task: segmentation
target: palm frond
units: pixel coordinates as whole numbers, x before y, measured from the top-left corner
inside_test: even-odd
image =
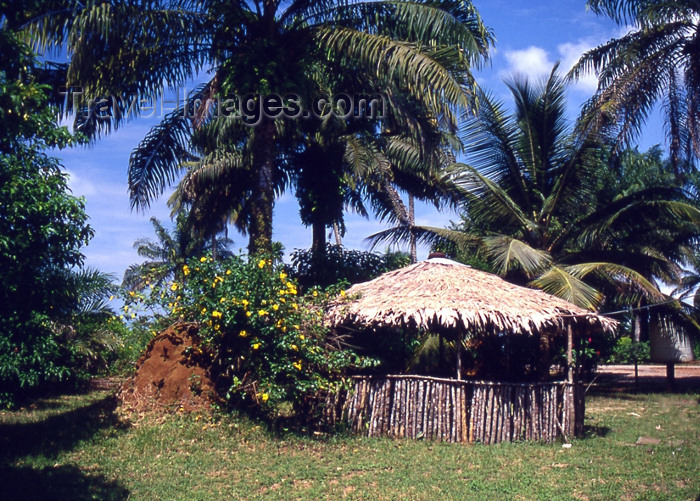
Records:
[[[545,251],[533,248],[521,240],[506,236],[501,235],[482,238],[485,247],[487,256],[492,260],[499,274],[506,275],[510,271],[516,269],[520,269],[530,278],[534,276],[550,266],[552,262],[550,254]]]
[[[531,285],[543,290],[548,293],[566,300],[580,307],[591,310],[595,310],[599,304],[603,297],[602,293],[583,281],[581,278],[571,273],[566,267],[552,266],[545,273],[531,282]]]
[[[636,292],[639,297],[643,297],[653,301],[659,301],[663,299],[663,294],[659,291],[658,287],[642,275],[633,269],[628,267],[612,263],[598,262],[591,262],[566,266],[564,269],[573,276],[582,279],[590,275],[600,281],[608,284],[613,287],[619,292],[623,292],[628,299],[634,297],[630,292],[630,289]]]
[[[416,225],[414,226],[402,225],[375,233],[364,239],[371,244],[371,248],[374,249],[381,245],[388,244],[396,244],[408,242],[414,235],[417,243],[432,246],[447,242],[453,243],[462,249],[474,249],[482,244],[482,238],[459,231],[442,228]]]
[[[205,85],[190,94],[185,104],[165,117],[158,126],[154,127],[131,154],[129,161],[128,178],[131,207],[141,210],[145,210],[155,198],[161,194],[169,184],[173,182],[183,167],[183,162],[196,160],[190,146],[192,127],[187,117],[192,115],[194,104],[205,93],[208,86]]]

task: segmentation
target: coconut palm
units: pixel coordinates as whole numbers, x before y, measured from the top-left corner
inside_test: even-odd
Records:
[[[457,110],[469,108],[474,81],[469,71],[472,66],[482,62],[492,38],[470,2],[439,1],[435,2],[292,1],[286,2],[272,0],[235,2],[182,0],[133,0],[116,3],[64,1],[60,7],[36,19],[29,27],[41,46],[65,43],[71,58],[67,72],[69,85],[80,85],[87,96],[122,95],[123,101],[92,109],[83,121],[87,132],[98,132],[100,127],[117,126],[139,110],[139,98],[155,94],[164,85],[172,88],[198,76],[201,71],[209,69],[213,76],[184,106],[191,112],[189,121],[173,113],[144,140],[131,157],[129,176],[132,206],[143,209],[179,175],[182,161],[190,160],[189,134],[208,117],[209,107],[194,108],[195,101],[223,95],[258,96],[250,102],[260,104],[259,96],[294,94],[308,107],[318,86],[314,78],[325,69],[334,67],[357,68],[380,81],[388,78],[403,82],[420,104],[438,111],[444,120],[453,120]],[[279,136],[274,119],[263,116],[249,132],[251,165],[256,177],[249,203],[249,217],[250,253],[270,248],[274,197],[273,174]],[[457,75],[448,68],[461,65],[463,71]],[[100,121],[101,115],[111,115],[111,121]]]
[[[131,265],[124,273],[122,286],[131,290],[143,290],[150,284],[155,287],[160,286],[166,281],[174,278],[181,281],[182,275],[182,268],[189,258],[203,255],[207,252],[211,252],[214,246],[211,239],[202,237],[193,232],[186,213],[180,211],[176,218],[176,225],[174,231],[170,232],[154,216],[150,219],[157,237],[157,241],[147,238],[140,238],[133,244],[139,255],[147,259],[144,263]],[[232,242],[226,238],[214,239],[219,258],[225,259],[231,255],[227,248]]]
[[[605,145],[591,141],[584,141],[574,135],[565,118],[565,82],[556,75],[556,66],[549,78],[540,85],[532,85],[526,81],[515,80],[508,83],[515,102],[515,112],[510,116],[502,105],[484,93],[479,97],[481,105],[477,116],[465,124],[463,139],[470,164],[458,163],[450,168],[449,176],[461,192],[463,206],[468,223],[467,231],[420,227],[414,228],[424,240],[433,243],[441,239],[455,242],[485,256],[497,272],[515,282],[527,283],[587,308],[597,307],[605,297],[604,291],[632,302],[641,296],[661,298],[655,280],[672,283],[678,279],[679,267],[693,241],[699,234],[700,214],[681,189],[653,186],[632,188],[613,199],[604,200],[596,195],[598,173],[605,168]],[[377,240],[405,237],[407,232],[394,230],[375,235]]]
[[[638,136],[643,124],[657,103],[661,103],[665,116],[666,132],[670,146],[670,159],[678,179],[685,165],[693,163],[700,155],[700,60],[697,56],[700,45],[700,4],[691,0],[589,0],[587,4],[595,13],[609,16],[621,25],[633,24],[635,29],[617,39],[613,39],[585,53],[570,72],[571,78],[578,78],[585,73],[595,72],[599,79],[598,90],[585,111],[584,128],[593,130],[612,124],[621,143],[626,143]]]

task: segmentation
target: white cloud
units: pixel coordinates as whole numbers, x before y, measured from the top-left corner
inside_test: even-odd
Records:
[[[540,47],[535,46],[531,46],[522,50],[513,50],[505,52],[505,57],[508,63],[508,68],[502,73],[501,77],[506,76],[515,75],[524,77],[534,81],[542,78],[549,74],[554,64],[549,58],[547,51]]]
[[[584,40],[580,40],[574,43],[569,42],[558,45],[557,49],[559,53],[561,63],[560,68],[563,73],[568,73],[584,53],[598,45]],[[596,91],[598,83],[596,74],[588,73],[583,76],[571,84],[571,88],[591,95]]]
[[[68,186],[74,196],[82,196],[86,197],[94,195],[97,191],[94,183],[80,176],[68,168],[66,172],[68,175]]]

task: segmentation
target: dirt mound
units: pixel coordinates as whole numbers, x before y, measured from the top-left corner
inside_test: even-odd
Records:
[[[215,387],[209,375],[210,356],[201,347],[196,326],[189,324],[176,324],[163,331],[150,342],[144,354],[137,362],[135,375],[124,382],[118,393],[118,397],[126,408],[139,411],[152,410],[177,410],[192,411],[209,409],[211,401],[216,398]]]

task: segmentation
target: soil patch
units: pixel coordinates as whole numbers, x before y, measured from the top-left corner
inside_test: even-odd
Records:
[[[626,392],[636,388],[641,391],[668,391],[666,385],[666,366],[657,364],[644,364],[638,366],[638,383],[635,385],[635,373],[633,365],[600,365],[597,370],[595,382],[604,385],[614,391]],[[700,366],[699,362],[675,364],[675,391],[700,391]]]
[[[215,386],[211,379],[209,370],[211,357],[201,346],[197,326],[190,324],[175,324],[158,335],[149,343],[144,354],[137,362],[135,375],[124,382],[117,395],[127,409],[138,411],[157,410],[171,411],[175,410],[192,411],[208,410],[212,401],[216,396]]]

